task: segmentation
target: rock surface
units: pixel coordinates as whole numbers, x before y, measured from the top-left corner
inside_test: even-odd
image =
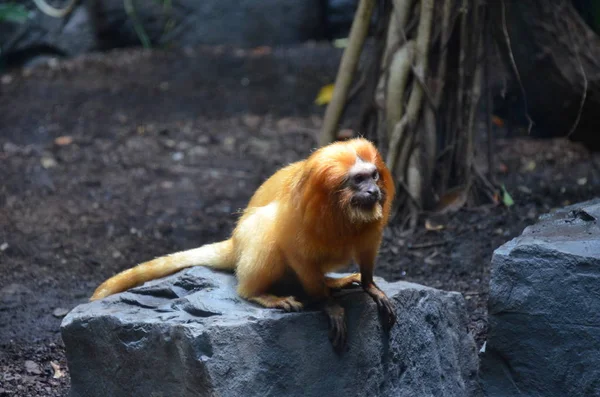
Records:
[[[80,305],[65,317],[61,329],[71,373],[73,397],[189,396],[451,396],[463,397],[479,395],[477,372],[478,367],[476,347],[466,328],[467,319],[463,298],[459,293],[445,292],[405,282],[388,283],[378,279],[379,286],[394,300],[399,320],[388,338],[382,331],[375,304],[360,290],[345,292],[342,298],[348,315],[349,350],[341,356],[335,354],[327,337],[328,325],[325,316],[319,311],[288,313],[261,308],[240,299],[235,292],[235,277],[199,266],[103,300]]]
[[[492,260],[489,306],[489,333],[482,361],[482,380],[486,394],[491,397],[532,396],[600,396],[600,273],[600,199],[564,208],[540,219],[538,223],[525,229],[522,235],[497,249]]]

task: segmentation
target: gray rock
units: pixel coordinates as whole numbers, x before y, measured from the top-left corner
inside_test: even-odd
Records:
[[[328,327],[325,315],[319,311],[289,313],[261,308],[240,299],[235,292],[235,277],[202,267],[195,267],[106,299],[80,305],[64,318],[61,328],[72,379],[71,397],[193,396],[453,396],[461,397],[478,395],[477,356],[476,347],[466,328],[467,319],[463,297],[457,293],[441,291],[405,282],[388,283],[378,279],[379,284],[396,303],[398,320],[389,337],[382,332],[375,304],[360,290],[346,292],[342,298],[348,314],[349,350],[340,356],[335,354],[327,337]]]
[[[169,44],[177,46],[222,45],[249,47],[264,45],[281,45],[302,43],[306,41],[323,39],[325,34],[322,0],[201,0],[174,0],[170,9],[165,9],[160,1],[135,1],[135,16],[154,46]],[[3,24],[0,28],[0,41],[3,45],[4,55],[32,51],[31,58],[49,51],[56,55],[70,56],[88,52],[130,46],[140,46],[141,42],[132,19],[125,11],[123,0],[96,0],[83,2],[64,18],[54,18],[46,15],[30,4],[32,17],[24,24]]]
[[[486,394],[491,397],[532,396],[600,396],[600,223],[600,199],[565,208],[543,217],[537,224],[526,228],[522,235],[497,249],[493,255],[490,286],[489,311],[489,334],[482,360],[482,380]]]
[[[76,55],[91,51],[97,47],[95,26],[92,11],[87,5],[81,4],[75,7],[72,12],[64,18],[54,18],[46,15],[30,4],[27,5],[31,8],[31,16],[29,20],[21,24],[9,23],[1,24],[0,31],[0,43],[2,43],[2,49],[5,53],[29,51],[35,52],[40,55]]]

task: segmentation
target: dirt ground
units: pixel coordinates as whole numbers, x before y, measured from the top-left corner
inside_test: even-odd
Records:
[[[0,78],[0,396],[67,396],[70,380],[58,327],[66,312],[85,300],[102,280],[118,271],[155,256],[225,238],[254,189],[276,168],[305,156],[315,145],[315,135],[322,122],[323,108],[312,104],[319,87],[333,81],[340,52],[323,45],[273,50],[263,48],[247,51],[220,48],[164,51],[124,51],[94,55],[23,72],[14,71]],[[600,155],[590,155],[582,147],[562,140],[540,141],[522,138],[497,140],[495,169],[516,203],[510,208],[490,205],[463,210],[443,220],[444,230],[428,231],[421,225],[413,235],[405,235],[395,222],[386,231],[376,273],[390,280],[408,280],[443,289],[461,291],[467,299],[471,330],[480,346],[485,338],[489,263],[493,250],[522,231],[538,217],[556,207],[600,196]]]

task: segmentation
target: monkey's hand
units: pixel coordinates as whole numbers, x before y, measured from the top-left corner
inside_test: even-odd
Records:
[[[329,299],[325,304],[324,310],[329,320],[329,339],[336,353],[340,354],[347,348],[347,329],[345,319],[345,311],[343,307],[332,299]]]
[[[370,284],[364,287],[365,292],[370,295],[377,305],[383,327],[386,332],[388,332],[396,322],[396,316],[394,307],[389,298],[374,284]]]

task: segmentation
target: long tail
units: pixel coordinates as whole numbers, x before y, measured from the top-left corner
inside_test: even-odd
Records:
[[[157,258],[121,272],[102,283],[95,291],[90,300],[93,301],[128,289],[148,281],[163,277],[185,268],[194,266],[201,265],[223,270],[234,270],[236,263],[235,254],[232,239],[206,245],[191,250],[183,251]]]

